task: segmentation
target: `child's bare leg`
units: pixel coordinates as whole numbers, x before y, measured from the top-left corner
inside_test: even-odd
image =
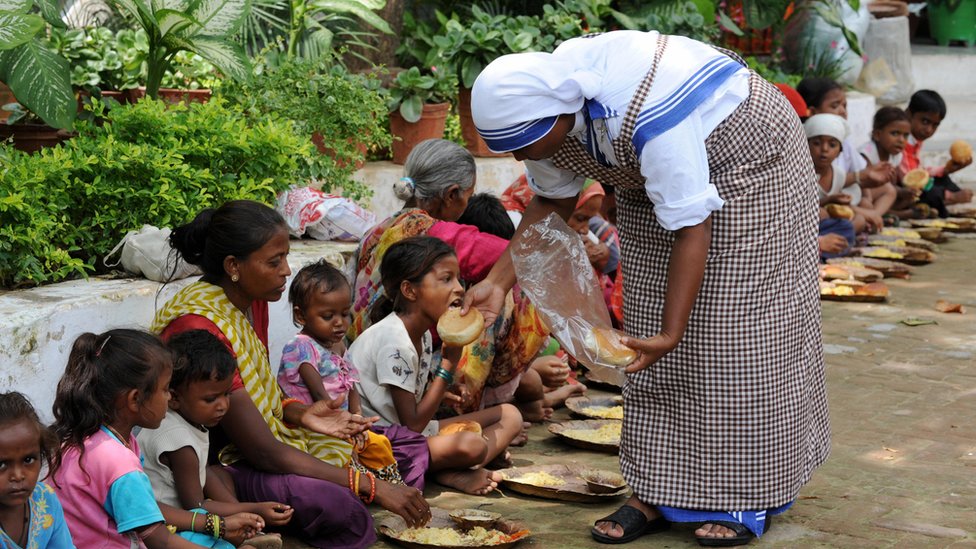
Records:
[[[879,187],[865,190],[870,196],[872,203],[872,209],[879,215],[885,215],[891,210],[897,198],[897,191],[891,183],[888,183]]]
[[[581,395],[586,392],[586,386],[580,383],[570,384],[568,383],[560,387],[546,392],[544,399],[545,406],[552,408],[557,408],[563,406],[567,398],[574,396]]]
[[[515,403],[521,412],[524,419],[531,422],[541,422],[551,417],[552,412],[552,408],[545,405],[545,395],[541,378],[538,373],[530,368],[524,372],[515,394]]]
[[[431,456],[430,471],[436,471],[435,478],[439,483],[466,493],[476,495],[483,495],[493,490],[501,479],[501,474],[480,468],[470,469],[483,461],[487,452],[488,442],[480,435],[469,432],[461,432],[449,435],[428,437],[427,441]]]
[[[474,421],[482,425],[482,434],[487,444],[487,451],[483,459],[478,465],[483,466],[487,464],[504,453],[513,440],[519,435],[523,428],[522,416],[517,407],[510,404],[501,404],[486,409],[444,420],[441,423],[448,424],[457,421]]]
[[[206,482],[204,486],[204,494],[206,498],[231,503],[235,503],[239,501],[236,494],[236,490],[233,479],[229,473],[221,465],[208,465],[206,468]]]
[[[945,204],[954,204],[967,203],[971,201],[973,197],[973,191],[969,189],[961,189],[957,191],[946,190],[945,195]]]

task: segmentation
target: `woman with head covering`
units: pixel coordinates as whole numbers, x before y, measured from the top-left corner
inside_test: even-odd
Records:
[[[491,149],[524,158],[535,197],[526,209],[519,231],[554,211],[568,219],[586,177],[615,186],[623,270],[625,342],[640,353],[628,370],[620,463],[634,494],[624,507],[597,522],[591,533],[600,542],[619,543],[668,528],[671,522],[701,522],[694,535],[702,545],[740,545],[765,532],[770,515],[787,509],[829,451],[817,275],[817,202],[813,169],[799,119],[782,94],[727,53],[684,37],[627,31],[568,40],[553,52],[506,55],[492,62],[477,79],[471,95],[475,125]],[[506,253],[482,282],[468,291],[465,303],[491,315],[515,279],[510,258]]]

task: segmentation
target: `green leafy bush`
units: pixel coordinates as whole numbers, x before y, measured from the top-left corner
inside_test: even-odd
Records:
[[[361,187],[356,187],[351,178],[356,163],[364,159],[362,146],[369,150],[388,146],[392,140],[385,126],[388,111],[379,80],[370,76],[350,73],[340,65],[327,66],[323,62],[285,59],[277,66],[259,63],[255,75],[247,82],[224,81],[219,93],[230,102],[238,103],[246,112],[255,117],[261,117],[271,114],[293,121],[298,131],[309,138],[316,132],[322,134],[324,144],[332,150],[332,156],[321,157],[322,165],[331,165],[332,183],[354,192],[356,198],[364,196]]]
[[[57,147],[29,156],[0,144],[0,286],[8,288],[48,283],[98,270],[97,259],[109,251],[127,231],[146,225],[173,226],[187,221],[201,209],[242,197],[272,204],[277,193],[293,184],[303,184],[311,178],[330,178],[330,168],[320,162],[307,136],[297,132],[291,122],[272,115],[251,118],[218,98],[207,103],[173,106],[147,99],[132,105],[94,113],[107,118],[105,124],[80,123],[78,136]]]

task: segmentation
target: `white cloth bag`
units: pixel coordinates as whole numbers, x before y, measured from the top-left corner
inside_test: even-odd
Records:
[[[120,263],[127,272],[159,282],[167,282],[201,274],[200,270],[194,265],[188,263],[171,248],[169,242],[170,228],[161,229],[151,225],[144,225],[140,230],[128,232],[116,246],[102,259],[106,267],[117,267]],[[108,261],[122,248],[118,260],[113,263]]]

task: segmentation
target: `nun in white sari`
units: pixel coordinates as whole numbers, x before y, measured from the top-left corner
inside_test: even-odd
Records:
[[[555,211],[567,218],[587,176],[616,187],[624,283],[624,321],[628,344],[639,352],[624,388],[625,412],[619,464],[635,495],[617,512],[597,522],[591,533],[599,542],[618,543],[667,529],[673,521],[702,523],[694,535],[702,545],[741,545],[766,531],[770,515],[785,510],[830,451],[816,270],[818,222],[815,177],[803,130],[795,113],[780,92],[726,52],[683,37],[627,31],[569,40],[553,52],[507,55],[487,66],[472,90],[472,110],[477,129],[494,152],[511,152],[525,163],[536,197],[527,209],[519,230]],[[516,282],[507,253],[484,281],[468,291],[467,303],[490,314],[498,309],[499,297]]]

